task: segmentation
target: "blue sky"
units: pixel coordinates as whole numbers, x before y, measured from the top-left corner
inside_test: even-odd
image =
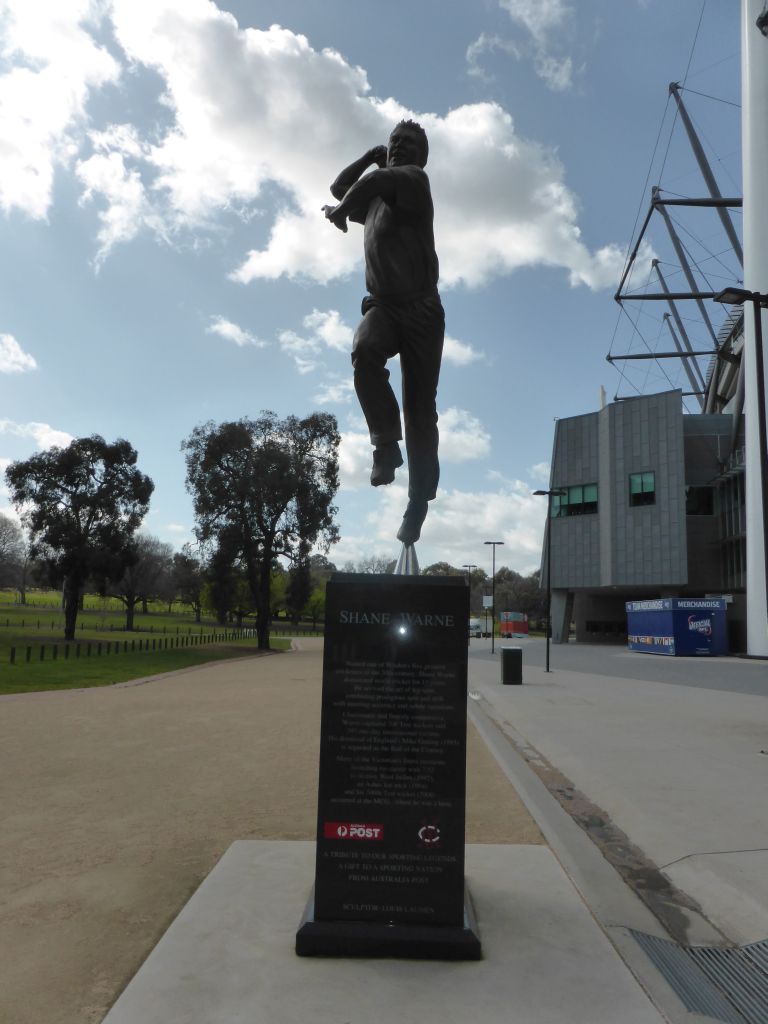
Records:
[[[420,562],[491,563],[484,540],[505,540],[498,560],[522,572],[538,567],[544,504],[530,492],[547,484],[554,419],[595,410],[603,384],[610,398],[669,387],[654,363],[629,364],[625,379],[605,362],[606,353],[632,351],[642,340],[612,299],[638,211],[647,209],[646,177],[661,125],[662,133],[651,180],[678,194],[704,195],[703,183],[667,104],[667,83],[687,79],[689,104],[725,194],[739,194],[739,5],[699,0],[491,0],[356,2],[304,0],[0,0],[0,391],[0,466],[52,444],[93,433],[130,439],[157,488],[144,528],[178,546],[192,537],[193,520],[179,444],[200,421],[328,409],[337,416],[343,435],[338,519],[342,540],[329,554],[338,565],[374,554],[397,556],[395,534],[405,503],[405,480],[375,491],[367,484],[371,452],[350,384],[349,348],[363,290],[361,229],[343,236],[324,221],[320,207],[331,200],[328,185],[342,167],[385,137],[400,117],[417,117],[428,131],[436,233],[448,338],[440,383],[442,485],[417,547]],[[716,225],[702,220],[693,232],[724,285],[733,282]],[[664,350],[657,310],[646,315],[643,337]],[[687,386],[677,364],[664,366],[673,385]],[[663,255],[664,238],[657,234],[644,255]],[[0,510],[9,511],[8,493],[0,488]]]

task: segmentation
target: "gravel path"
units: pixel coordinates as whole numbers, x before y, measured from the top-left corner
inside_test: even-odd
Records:
[[[320,711],[321,641],[306,640],[294,651],[214,664],[113,687],[0,697],[0,805],[4,809],[0,849],[0,945],[3,950],[0,1019],[8,1024],[97,1024],[190,896],[234,839],[314,839]],[[470,729],[468,748],[467,842],[542,843],[541,834],[478,736]]]

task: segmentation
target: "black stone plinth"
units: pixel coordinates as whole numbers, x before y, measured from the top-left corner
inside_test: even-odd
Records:
[[[481,942],[468,889],[465,888],[463,926],[437,926],[349,920],[338,921],[315,921],[314,916],[314,892],[310,895],[301,924],[296,935],[295,953],[300,956],[395,958],[448,960],[478,960],[482,958]]]

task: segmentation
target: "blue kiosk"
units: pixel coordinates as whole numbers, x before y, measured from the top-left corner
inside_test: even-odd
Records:
[[[660,599],[626,602],[628,646],[632,651],[673,656],[712,656],[728,654],[728,645],[726,621],[726,601],[720,598],[704,599],[660,598]]]

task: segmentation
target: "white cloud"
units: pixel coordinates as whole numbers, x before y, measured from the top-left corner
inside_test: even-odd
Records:
[[[535,571],[539,567],[546,510],[541,499],[532,495],[526,484],[517,481],[502,490],[472,492],[456,490],[439,490],[437,497],[431,504],[417,549],[420,564],[424,566],[436,561],[446,561],[456,566],[476,560],[479,547],[488,539],[504,541],[504,547],[496,550],[496,569],[504,565],[523,573]],[[389,541],[389,547],[396,556],[398,547],[394,535],[407,502],[406,487],[396,483],[387,488],[375,512],[369,516],[371,535],[368,539],[368,547]],[[487,565],[480,565],[491,575],[490,548],[482,550],[487,554]]]
[[[44,450],[55,446],[64,447],[68,446],[74,439],[73,435],[55,428],[45,423],[37,422],[19,423],[5,419],[0,421],[0,434],[4,433],[23,438],[30,438],[34,440],[38,448]]]
[[[443,354],[444,360],[457,366],[464,366],[483,358],[483,355],[475,349],[469,344],[458,340],[450,336],[446,335],[444,343]]]
[[[99,205],[99,261],[116,245],[147,229],[167,243],[186,231],[209,231],[223,212],[248,218],[272,209],[274,187],[264,199],[264,185],[278,186],[281,198],[264,245],[245,254],[232,276],[241,282],[285,276],[325,283],[360,270],[363,237],[355,224],[346,236],[333,229],[319,211],[328,185],[347,161],[386,138],[396,120],[414,115],[431,134],[430,172],[436,208],[436,233],[444,286],[478,286],[526,265],[565,267],[572,283],[599,287],[614,251],[607,246],[595,257],[580,239],[576,199],[566,186],[563,168],[551,150],[518,134],[510,115],[494,102],[465,105],[442,116],[409,110],[395,100],[372,97],[365,72],[331,50],[314,50],[306,38],[283,28],[240,29],[234,17],[207,0],[111,0],[113,34],[134,68],[151,68],[163,82],[162,100],[173,122],[143,138],[131,125],[115,125],[90,135],[90,149],[77,165],[87,198]],[[569,9],[551,0],[546,4],[509,5],[510,13],[536,37],[562,26]],[[340,349],[344,338],[338,321],[320,323],[324,344]],[[565,80],[565,64],[543,63],[552,82]],[[472,195],[472,216],[467,216],[467,196]]]
[[[353,329],[341,320],[339,312],[335,310],[324,312],[315,309],[305,317],[303,323],[304,327],[311,330],[329,347],[345,353],[351,353],[353,337]]]
[[[70,164],[76,152],[91,91],[118,79],[120,70],[116,61],[87,31],[89,25],[99,21],[104,9],[103,0],[0,0],[0,55],[14,65],[0,77],[0,206],[6,211],[16,208],[35,218],[45,218],[51,202],[53,180],[56,167]]]
[[[304,337],[291,330],[284,330],[279,333],[278,338],[281,349],[293,359],[300,374],[306,374],[323,365],[319,357],[324,348],[349,354],[352,347],[353,330],[341,318],[337,310],[322,311],[315,309],[302,320],[303,328],[311,332],[310,337]],[[347,401],[349,397],[349,385],[342,383],[338,378],[330,377],[318,393],[322,396],[318,401]]]
[[[224,339],[232,342],[239,347],[252,346],[259,348],[266,347],[268,343],[261,340],[235,323],[221,316],[211,318],[211,322],[206,329],[206,333],[214,334]]]
[[[320,386],[313,397],[313,401],[322,405],[330,403],[337,404],[345,404],[351,401],[354,395],[354,384],[352,378],[343,379],[336,376],[330,376]]]
[[[543,79],[550,89],[557,92],[569,91],[573,84],[573,62],[570,56],[559,59],[547,53],[540,53],[536,55],[535,64],[536,73]]]
[[[339,470],[340,486],[342,490],[355,490],[361,487],[370,486],[369,480],[372,462],[372,449],[368,433],[353,431],[342,431],[339,449]]]
[[[561,27],[571,14],[573,10],[560,0],[499,0],[500,6],[508,12],[512,20],[521,24],[526,28],[537,42],[544,43],[548,34],[552,29]]]
[[[485,81],[491,81],[492,77],[485,71],[480,62],[481,57],[488,52],[501,51],[517,59],[521,59],[522,53],[519,47],[511,40],[505,39],[495,34],[491,35],[482,32],[476,41],[470,44],[465,54],[468,67],[468,74],[480,78]]]
[[[489,454],[491,438],[479,420],[467,411],[452,407],[439,414],[439,429],[440,433],[439,456],[441,463],[459,463],[484,458]],[[341,442],[339,451],[340,485],[343,490],[353,490],[370,485],[369,479],[372,462],[372,448],[367,432],[350,430],[341,432]],[[407,464],[398,473],[397,479],[407,480]],[[401,448],[405,455],[405,446],[401,441]]]
[[[106,206],[100,209],[98,215],[100,223],[98,238],[100,244],[95,260],[96,268],[100,266],[117,243],[130,241],[144,229],[152,230],[162,241],[169,242],[173,228],[165,214],[154,204],[146,193],[139,169],[129,163],[147,157],[151,151],[149,145],[141,140],[136,129],[131,125],[111,125],[106,131],[90,132],[89,137],[95,152],[91,157],[78,163],[77,174],[84,186],[81,206],[100,197],[106,200]]]
[[[560,0],[499,0],[500,6],[506,10],[513,22],[527,30],[531,41],[525,46],[496,35],[481,34],[467,49],[466,56],[469,74],[486,80],[490,80],[480,61],[485,53],[502,51],[519,60],[529,57],[532,62],[535,72],[552,91],[568,91],[573,85],[573,59],[569,56],[556,57],[550,51],[553,35],[568,27],[574,10]]]
[[[527,471],[529,475],[533,480],[548,483],[550,478],[551,468],[549,462],[541,462],[529,467]]]
[[[169,523],[165,525],[165,530],[170,533],[175,534],[186,534],[190,532],[188,527],[181,524],[175,523]]]
[[[32,356],[23,350],[16,339],[11,334],[0,333],[0,373],[10,374],[27,372],[37,369],[37,362]]]
[[[283,330],[277,335],[281,350],[293,358],[298,371],[302,376],[316,369],[319,364],[317,357],[321,350],[321,344],[314,338],[303,338],[295,332],[290,330]]]
[[[439,414],[439,426],[440,438],[439,453],[441,462],[452,463],[460,463],[486,457],[490,451],[490,436],[478,419],[465,410],[452,407]]]

